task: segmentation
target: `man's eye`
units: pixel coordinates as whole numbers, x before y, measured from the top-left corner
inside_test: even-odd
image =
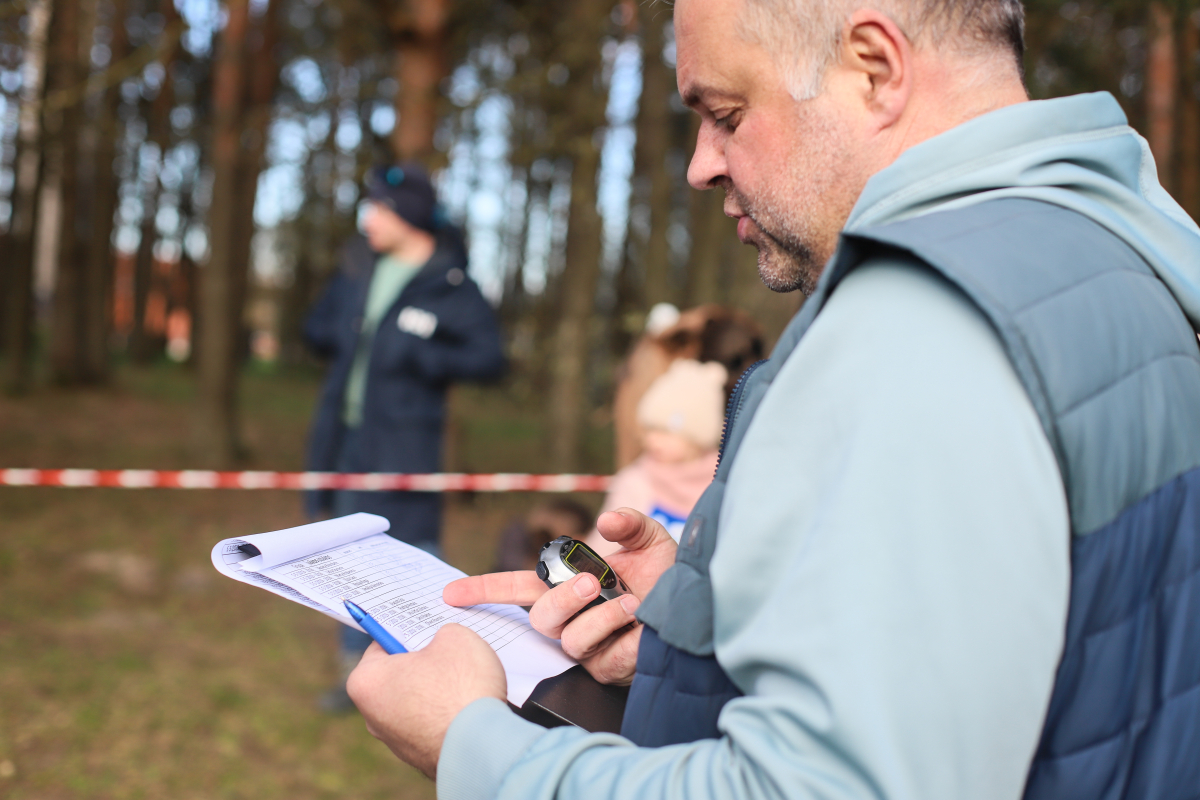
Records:
[[[729,131],[736,129],[738,121],[738,116],[735,112],[719,117],[714,117],[714,121],[715,125]]]

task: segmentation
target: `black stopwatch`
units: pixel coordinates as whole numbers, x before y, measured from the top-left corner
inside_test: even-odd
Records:
[[[586,606],[584,610],[625,594],[629,591],[613,570],[597,553],[584,543],[569,537],[560,537],[548,543],[542,548],[535,571],[539,578],[552,588],[580,573],[589,573],[596,577],[601,587],[600,595]]]

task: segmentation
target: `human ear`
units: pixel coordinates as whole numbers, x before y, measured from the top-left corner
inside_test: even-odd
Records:
[[[899,119],[908,103],[912,90],[913,54],[909,40],[892,19],[879,11],[863,9],[853,14],[847,24],[842,66],[857,76],[853,83],[867,112],[876,117],[881,128],[887,127]]]

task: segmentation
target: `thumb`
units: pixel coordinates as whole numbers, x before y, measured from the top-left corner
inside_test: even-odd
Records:
[[[674,542],[663,526],[655,520],[631,508],[624,507],[601,514],[596,521],[597,529],[604,538],[629,550],[638,550],[645,549],[664,541]]]
[[[457,623],[446,623],[439,628],[436,632],[431,643],[436,642],[450,643],[461,640],[461,637],[477,637],[478,635],[469,628]]]
[[[432,651],[446,650],[451,651],[460,651],[465,648],[473,648],[482,643],[484,647],[491,649],[478,633],[465,626],[455,623],[447,623],[438,630],[425,649]]]

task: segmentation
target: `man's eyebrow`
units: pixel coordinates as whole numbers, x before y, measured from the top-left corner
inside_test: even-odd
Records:
[[[728,99],[739,100],[743,99],[740,95],[720,90],[713,87],[701,85],[693,85],[680,97],[686,106],[693,109],[698,105],[709,106],[714,99]]]

